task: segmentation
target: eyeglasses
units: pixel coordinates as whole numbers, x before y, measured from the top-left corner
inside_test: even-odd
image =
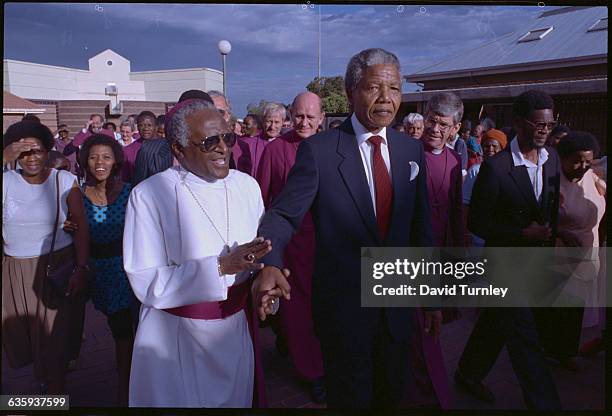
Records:
[[[558,123],[556,122],[548,122],[550,123],[540,122],[534,123],[529,120],[525,119],[524,119],[527,123],[534,127],[538,131],[544,131],[546,128],[549,132],[556,127]]]
[[[206,137],[199,143],[191,142],[201,150],[205,152],[209,152],[216,148],[219,144],[222,139],[227,147],[233,147],[236,142],[236,137],[237,137],[235,133],[230,132],[228,133],[223,133],[216,135]]]
[[[437,120],[432,118],[426,118],[423,124],[425,127],[432,128],[436,125],[440,126],[440,131],[444,133],[448,132],[448,131],[454,127],[451,124],[441,123]]]
[[[442,123],[435,119],[429,118],[428,118],[424,120],[424,126],[429,128],[433,128],[436,124],[439,126],[441,132],[445,133],[449,131],[453,126],[445,123]]]

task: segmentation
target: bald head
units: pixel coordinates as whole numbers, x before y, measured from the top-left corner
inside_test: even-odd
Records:
[[[291,108],[295,107],[299,103],[305,102],[310,104],[314,103],[318,106],[319,112],[322,112],[322,101],[318,95],[309,91],[305,91],[297,95],[294,99],[292,103]]]
[[[322,103],[319,96],[311,92],[303,92],[296,96],[291,107],[291,114],[296,133],[300,137],[303,139],[316,134],[318,128],[322,123],[325,117],[325,114],[322,110]]]

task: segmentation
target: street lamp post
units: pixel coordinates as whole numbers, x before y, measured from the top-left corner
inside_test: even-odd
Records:
[[[218,49],[221,54],[222,58],[223,76],[223,93],[227,98],[227,80],[226,61],[226,57],[231,51],[231,45],[229,41],[225,40],[221,40],[218,44]]]

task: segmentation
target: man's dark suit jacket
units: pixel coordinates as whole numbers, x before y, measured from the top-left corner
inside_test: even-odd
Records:
[[[141,148],[138,153],[135,164],[135,172],[132,181],[133,186],[135,186],[142,181],[155,174],[163,171],[171,167],[173,162],[173,156],[169,145],[166,139],[162,138],[145,140],[144,140]]]
[[[312,302],[315,330],[322,339],[349,339],[355,342],[371,342],[381,315],[380,308],[362,308],[360,304],[360,260],[361,247],[372,246],[432,246],[429,204],[427,195],[425,158],[422,143],[387,127],[387,136],[392,173],[393,201],[390,228],[386,240],[382,241],[379,235],[372,200],[357,140],[349,117],[340,127],[317,134],[303,141],[299,146],[295,164],[289,174],[286,185],[262,219],[258,234],[272,241],[272,250],[262,262],[282,268],[284,247],[299,227],[305,214],[310,210],[315,225],[316,241],[315,270],[312,281]],[[391,335],[398,341],[407,341],[410,335],[411,310],[407,308],[385,308],[385,316]],[[412,182],[410,160],[419,164],[419,174]]]
[[[556,234],[559,204],[560,166],[558,155],[554,149],[547,146],[548,159],[543,166],[543,183],[541,202],[537,201],[525,166],[514,166],[509,144],[506,149],[483,161],[473,189],[468,218],[468,227],[470,231],[484,239],[487,246],[501,247],[541,246],[548,243],[525,240],[521,231],[534,221],[543,224],[548,222],[553,231],[553,241]]]

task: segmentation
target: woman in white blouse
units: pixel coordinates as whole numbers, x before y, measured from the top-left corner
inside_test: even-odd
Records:
[[[89,233],[82,200],[75,175],[47,167],[48,156],[53,144],[52,132],[45,126],[33,121],[22,121],[9,127],[4,136],[3,164],[18,161],[18,170],[5,170],[3,174],[3,230],[2,285],[2,339],[10,366],[18,369],[33,362],[36,379],[41,383],[41,390],[53,394],[63,393],[68,360],[72,352],[75,327],[81,320],[78,315],[83,312],[82,306],[89,252]],[[75,264],[74,269],[67,271],[70,275],[67,287],[58,289],[47,277],[47,266],[50,260],[56,268],[68,264]],[[61,227],[68,216],[80,226],[73,236],[63,231]],[[58,209],[56,183],[59,187],[59,219],[55,221]],[[57,227],[53,252],[50,257],[55,223]]]

